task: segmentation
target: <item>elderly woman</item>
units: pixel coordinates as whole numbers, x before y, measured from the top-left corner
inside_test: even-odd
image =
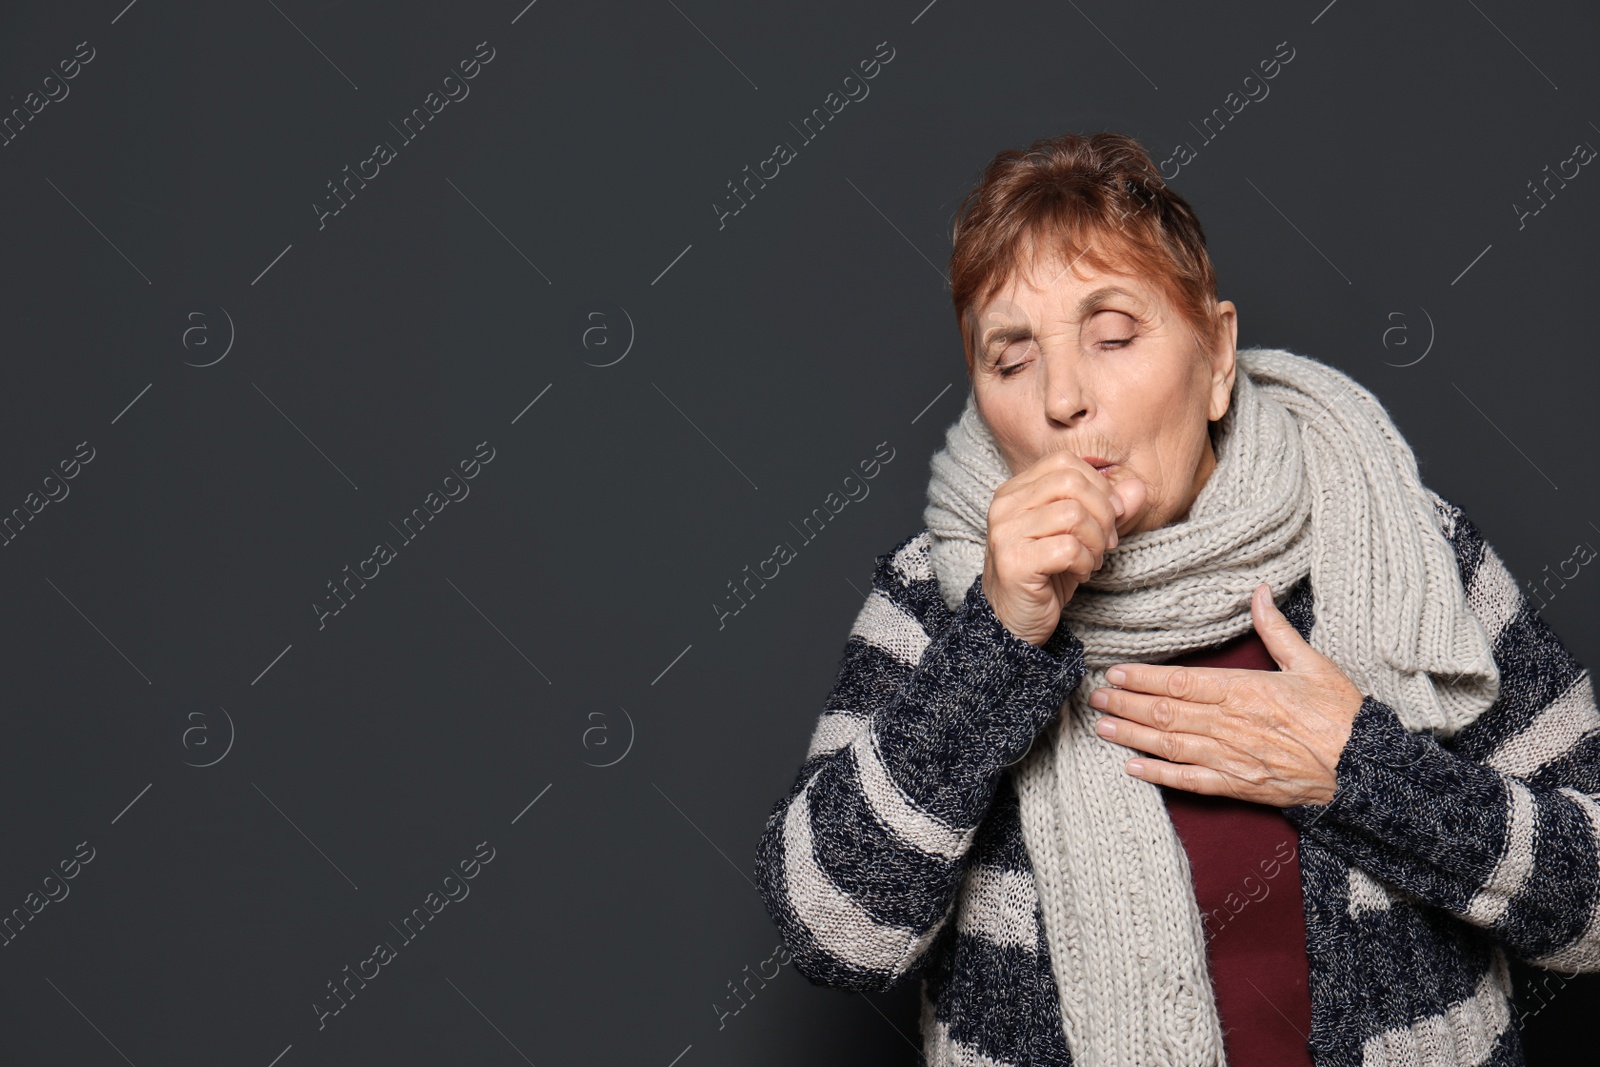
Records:
[[[1507,1065],[1523,1063],[1507,957],[1564,972],[1600,970],[1600,721],[1589,676],[1523,596],[1500,558],[1460,509],[1421,484],[1414,455],[1374,395],[1329,365],[1281,350],[1236,348],[1237,308],[1218,299],[1199,221],[1129,137],[1056,137],[996,157],[960,209],[950,271],[972,391],[934,461],[924,528],[882,555],[795,785],[774,807],[757,851],[761,892],[798,969],[816,984],[879,991],[921,974],[923,1047],[932,1065]]]

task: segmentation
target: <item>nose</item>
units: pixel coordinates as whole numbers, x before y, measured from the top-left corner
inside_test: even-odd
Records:
[[[1042,379],[1045,392],[1045,414],[1052,420],[1064,426],[1072,426],[1090,414],[1091,403],[1087,386],[1073,353],[1058,351],[1046,358],[1041,352]]]

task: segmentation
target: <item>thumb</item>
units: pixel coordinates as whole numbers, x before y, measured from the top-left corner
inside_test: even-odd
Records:
[[[1113,484],[1111,492],[1114,505],[1120,504],[1121,508],[1115,524],[1119,532],[1125,532],[1126,528],[1132,526],[1140,517],[1149,497],[1149,487],[1141,478],[1132,477]]]
[[[1252,597],[1252,614],[1255,628],[1272,657],[1282,670],[1307,670],[1319,664],[1322,658],[1299,633],[1274,603],[1269,585],[1264,582],[1257,586]]]

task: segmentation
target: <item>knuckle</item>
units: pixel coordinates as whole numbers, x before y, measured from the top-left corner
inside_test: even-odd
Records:
[[[1202,783],[1202,777],[1198,769],[1191,767],[1182,767],[1178,773],[1179,784],[1185,789],[1191,791],[1197,791]]]
[[[1168,733],[1161,736],[1158,743],[1163,757],[1169,761],[1175,762],[1180,759],[1184,751],[1184,745],[1182,739],[1176,735]]]
[[[1193,675],[1187,670],[1180,667],[1169,676],[1167,688],[1172,695],[1185,699],[1191,695],[1193,683]]]
[[[1177,716],[1169,701],[1162,699],[1156,702],[1152,709],[1152,716],[1155,721],[1155,725],[1163,729],[1169,729]]]
[[[1272,782],[1272,777],[1265,767],[1258,762],[1252,761],[1242,765],[1230,766],[1227,771],[1233,777],[1249,786],[1253,789],[1258,790]]]
[[[1087,479],[1082,472],[1073,467],[1059,471],[1057,485],[1064,498],[1075,501],[1085,493],[1088,485]]]

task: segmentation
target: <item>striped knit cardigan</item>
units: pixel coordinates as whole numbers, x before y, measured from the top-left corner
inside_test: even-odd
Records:
[[[816,985],[880,992],[920,973],[923,1052],[928,1065],[1070,1065],[1009,764],[1019,760],[1082,678],[1082,645],[1064,624],[1040,647],[1016,637],[994,615],[976,578],[958,612],[943,604],[929,558],[931,535],[924,529],[877,558],[872,591],[852,626],[835,682],[793,786],[773,807],[757,849],[759,890],[799,971]],[[1499,556],[1457,506],[1431,493],[1473,611],[1492,640],[1502,682],[1497,702],[1470,726],[1446,741],[1404,730],[1391,707],[1368,696],[1337,765],[1338,793],[1328,805],[1285,808],[1298,833],[1312,1011],[1308,1046],[1316,1066],[1523,1064],[1506,953],[1536,967],[1569,972],[1600,970],[1600,722],[1590,677],[1523,595]],[[1304,579],[1283,609],[1303,637],[1312,629],[1312,590]]]

